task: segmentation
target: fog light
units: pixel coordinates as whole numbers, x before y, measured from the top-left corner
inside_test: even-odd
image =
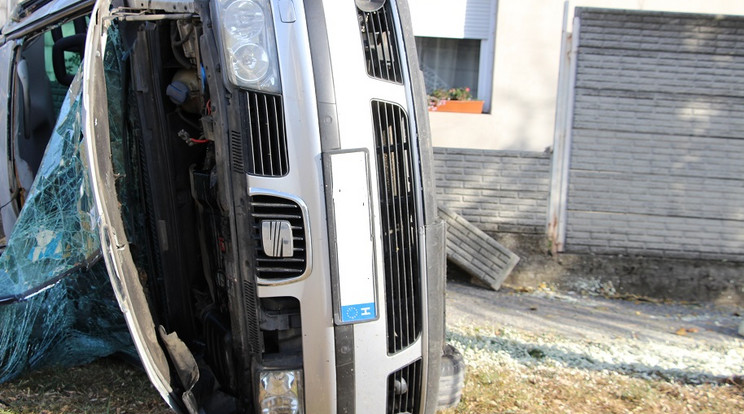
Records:
[[[259,391],[258,400],[262,414],[304,414],[303,401],[304,387],[302,381],[302,370],[285,371],[259,371]]]

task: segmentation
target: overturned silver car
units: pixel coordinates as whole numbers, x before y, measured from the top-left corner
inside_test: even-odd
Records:
[[[456,402],[462,387],[461,359],[444,342],[444,225],[436,216],[424,82],[418,70],[407,5],[404,0],[330,0],[110,1],[31,1],[26,3],[26,15],[7,28],[0,54],[11,62],[4,68],[14,109],[3,115],[8,123],[8,173],[0,173],[0,202],[11,207],[2,211],[6,234],[11,231],[39,168],[41,156],[55,119],[54,100],[40,102],[38,89],[74,85],[69,96],[80,96],[79,122],[83,137],[78,154],[90,181],[82,184],[92,219],[86,234],[94,238],[138,353],[151,380],[172,409],[190,413],[427,413]],[[23,301],[64,278],[50,271],[47,279],[7,300]],[[84,258],[65,262],[76,270],[95,261]],[[83,69],[75,78],[74,69],[81,59]]]

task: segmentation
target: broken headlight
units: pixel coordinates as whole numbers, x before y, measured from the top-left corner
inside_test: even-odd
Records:
[[[274,371],[259,371],[259,392],[258,397],[260,409],[262,414],[272,414],[276,413],[289,414],[304,414],[303,401],[304,388],[302,382],[302,370],[291,370],[287,371],[279,370]]]
[[[280,92],[280,84],[277,53],[271,9],[268,0],[218,0],[216,4],[223,54],[225,72],[229,81],[236,86],[243,88],[276,93]]]

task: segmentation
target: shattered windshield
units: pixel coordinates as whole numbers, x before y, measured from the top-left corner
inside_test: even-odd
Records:
[[[0,260],[0,382],[14,378],[25,370],[54,365],[80,364],[119,351],[131,348],[131,340],[122,314],[115,299],[103,261],[99,261],[100,251],[96,209],[90,189],[87,161],[83,153],[81,126],[82,77],[78,74],[69,89],[34,183]]]

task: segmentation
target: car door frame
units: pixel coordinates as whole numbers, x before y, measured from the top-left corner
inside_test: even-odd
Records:
[[[13,175],[12,136],[12,102],[14,98],[12,92],[15,63],[15,55],[18,42],[13,39],[0,46],[0,96],[5,97],[6,101],[0,105],[0,212],[5,237],[9,236],[10,231],[15,223],[19,212],[13,201],[15,197],[11,179]]]

